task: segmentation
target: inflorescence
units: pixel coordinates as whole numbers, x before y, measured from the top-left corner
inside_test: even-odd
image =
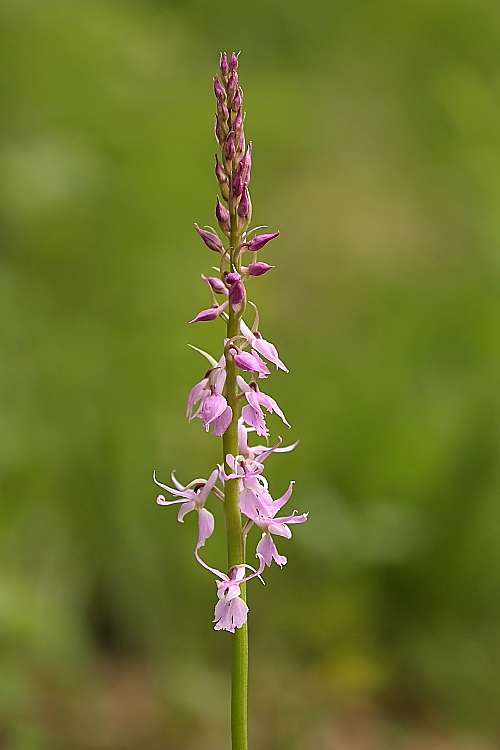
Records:
[[[245,142],[244,127],[243,94],[238,81],[238,56],[233,52],[229,58],[223,53],[220,60],[220,75],[214,77],[214,91],[216,99],[215,135],[220,148],[220,156],[215,155],[215,173],[220,189],[216,202],[215,217],[227,247],[212,227],[202,229],[195,223],[195,229],[207,247],[219,256],[216,276],[200,276],[208,286],[212,299],[212,305],[198,313],[191,322],[208,321],[220,318],[228,325],[222,356],[217,360],[204,351],[197,349],[210,362],[210,367],[201,380],[190,390],[187,401],[187,419],[200,418],[206,431],[221,437],[232,427],[237,433],[237,454],[226,453],[224,460],[206,479],[196,479],[184,486],[171,474],[173,487],[162,484],[152,475],[156,484],[176,499],[167,500],[162,494],[156,498],[159,505],[180,504],[178,519],[181,523],[188,512],[195,510],[198,516],[198,536],[194,553],[199,563],[215,575],[218,599],[215,609],[215,628],[233,632],[247,621],[248,606],[241,596],[241,584],[254,577],[260,577],[265,567],[275,562],[282,568],[288,559],[278,552],[273,536],[292,537],[290,525],[306,522],[308,514],[277,515],[292,494],[293,481],[282,497],[273,500],[263,473],[265,460],[273,453],[291,451],[297,443],[282,448],[280,439],[273,445],[249,445],[249,434],[254,433],[268,441],[269,436],[264,411],[276,413],[289,428],[289,424],[275,400],[261,391],[258,382],[271,374],[267,362],[288,373],[274,345],[264,339],[259,331],[259,316],[255,304],[247,301],[246,284],[250,278],[261,276],[274,267],[260,260],[257,253],[280,233],[255,234],[261,227],[248,231],[252,210],[249,190],[253,145]],[[237,481],[239,510],[242,518],[241,533],[245,538],[251,527],[256,526],[263,533],[256,547],[257,567],[253,568],[244,562],[231,566],[226,574],[209,566],[200,556],[200,550],[214,531],[214,515],[205,507],[210,495],[225,502],[225,488],[230,481]],[[251,328],[242,319],[248,303],[255,311]],[[232,392],[237,397],[229,404],[229,378],[235,379]]]

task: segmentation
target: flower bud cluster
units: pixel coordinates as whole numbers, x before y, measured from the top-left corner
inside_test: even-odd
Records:
[[[246,145],[244,130],[243,93],[239,85],[238,74],[238,56],[233,52],[228,60],[224,52],[221,56],[219,75],[214,77],[214,91],[216,98],[215,134],[221,151],[221,160],[215,155],[215,173],[223,199],[228,206],[227,210],[217,198],[216,215],[221,231],[229,237],[231,233],[230,214],[233,214],[236,220],[236,227],[239,232],[247,230],[250,222],[252,209],[248,187],[250,180],[252,144]]]
[[[205,245],[220,256],[219,276],[201,276],[211,294],[212,305],[198,313],[191,322],[222,319],[227,326],[223,352],[218,360],[198,349],[210,363],[210,368],[188,394],[186,415],[189,420],[200,418],[205,430],[216,436],[224,436],[227,431],[233,430],[235,451],[224,454],[224,462],[205,479],[196,479],[186,485],[180,484],[172,473],[173,487],[162,484],[154,477],[156,484],[177,499],[167,500],[160,494],[156,501],[162,505],[181,504],[178,515],[179,522],[192,509],[198,513],[198,537],[194,552],[196,560],[216,576],[218,602],[215,609],[215,628],[232,631],[246,623],[248,608],[241,596],[241,584],[261,574],[274,560],[281,568],[288,560],[277,551],[273,536],[291,537],[290,525],[307,521],[307,513],[277,516],[292,494],[293,482],[279,499],[272,498],[264,475],[264,462],[271,454],[292,450],[296,444],[281,448],[281,438],[271,447],[264,445],[249,446],[249,436],[253,433],[268,440],[269,436],[265,413],[275,413],[286,426],[290,426],[283,412],[275,400],[260,389],[257,381],[267,378],[270,373],[268,362],[283,371],[288,372],[275,346],[260,335],[258,309],[251,302],[256,314],[251,328],[243,319],[247,301],[246,285],[249,279],[260,276],[275,267],[258,259],[258,254],[279,232],[255,235],[253,230],[248,231],[251,209],[249,189],[252,147],[245,144],[243,104],[243,94],[238,81],[238,57],[233,53],[228,57],[225,53],[221,54],[219,75],[214,78],[216,105],[215,134],[220,147],[220,160],[216,155],[215,172],[222,199],[217,196],[215,214],[220,230],[229,239],[227,248],[212,227],[201,229],[195,223],[195,228]],[[214,515],[204,506],[211,495],[225,503],[227,482],[238,485],[238,510],[242,520],[242,534],[246,537],[253,526],[262,533],[254,551],[259,564],[246,575],[245,570],[251,567],[244,562],[233,566],[226,574],[207,565],[200,556],[200,550],[214,531]],[[242,254],[252,252],[252,260],[246,266],[241,264]]]

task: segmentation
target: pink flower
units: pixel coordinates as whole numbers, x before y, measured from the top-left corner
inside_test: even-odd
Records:
[[[216,583],[217,587],[217,595],[219,600],[216,604],[214,614],[215,630],[225,630],[234,633],[236,628],[239,628],[246,622],[248,613],[248,606],[240,597],[241,590],[239,582],[244,578],[245,570],[244,566],[238,566],[230,571],[232,578],[227,577]]]
[[[221,436],[226,431],[232,420],[232,410],[222,395],[226,377],[226,372],[223,365],[224,357],[222,357],[217,367],[212,368],[205,377],[191,389],[188,395],[186,414],[189,421],[200,416],[207,431],[211,430],[215,436]],[[199,407],[195,409],[197,402],[201,402]]]
[[[287,558],[279,554],[271,535],[273,534],[282,536],[288,539],[293,535],[287,524],[302,523],[307,520],[308,512],[297,516],[295,510],[293,515],[276,518],[257,518],[253,519],[255,524],[264,532],[256,548],[256,555],[262,558],[267,566],[271,566],[273,558],[280,567],[287,563]]]
[[[240,585],[254,577],[259,577],[264,568],[264,562],[261,557],[258,571],[246,564],[234,566],[229,570],[229,576],[204,565],[222,579],[216,582],[218,601],[216,605],[214,614],[215,630],[226,630],[233,633],[246,622],[248,613],[248,606],[240,597],[241,592]],[[245,577],[245,568],[252,570],[252,574]]]
[[[243,283],[242,283],[240,274],[236,272],[230,272],[232,273],[227,273],[225,278],[226,282],[229,286],[229,301],[233,309],[234,310],[238,310],[245,298],[245,289]]]
[[[183,522],[184,516],[192,510],[196,510],[198,514],[198,538],[196,547],[196,551],[205,544],[205,541],[212,535],[214,528],[214,518],[211,512],[204,508],[205,503],[210,493],[214,487],[219,473],[217,469],[211,473],[208,480],[198,479],[194,480],[185,486],[179,483],[172,472],[171,477],[176,489],[171,488],[157,481],[155,472],[153,472],[153,480],[157,485],[171,494],[178,496],[179,499],[167,501],[163,495],[158,495],[157,499],[157,503],[161,505],[169,505],[182,503],[177,514],[178,521]]]
[[[235,363],[241,370],[257,372],[260,377],[265,377],[269,374],[269,370],[259,355],[243,351],[235,346],[236,352],[234,356]]]
[[[255,459],[253,458],[259,457],[262,461],[269,453],[269,451],[279,453],[288,452],[292,450],[298,445],[298,441],[290,445],[281,447],[281,440],[277,445],[270,449],[266,446],[259,445],[250,447],[248,444],[248,433],[255,430],[253,427],[246,427],[243,419],[241,416],[238,422],[238,453],[244,458]]]
[[[225,630],[234,633],[235,629],[240,627],[247,621],[248,607],[240,597],[241,591],[241,584],[257,576],[263,582],[260,576],[265,566],[263,559],[259,556],[259,567],[256,571],[252,566],[246,564],[234,565],[226,574],[206,564],[199,555],[197,547],[195,551],[195,557],[202,566],[217,576],[220,580],[216,581],[218,601],[216,605],[214,614],[215,630]],[[245,577],[245,571],[248,567],[253,573]]]
[[[241,319],[240,324],[241,333],[243,334],[254,351],[260,354],[279,368],[288,373],[288,369],[279,357],[276,347],[271,343],[264,340],[258,331],[253,332]]]
[[[237,381],[239,386],[245,395],[248,405],[244,406],[242,410],[242,415],[244,422],[255,429],[258,435],[264,436],[268,436],[269,432],[266,426],[264,416],[261,407],[263,407],[270,412],[276,413],[289,428],[290,426],[282,411],[275,400],[260,391],[256,383],[247,384],[241,376],[237,376]]]
[[[207,432],[211,424],[227,410],[228,406],[225,397],[216,392],[215,386],[211,386],[209,395],[204,398],[201,408],[201,418]]]
[[[219,474],[221,481],[225,482],[229,479],[239,478],[239,507],[242,513],[252,520],[259,514],[266,517],[271,511],[273,500],[269,493],[267,480],[261,474],[264,468],[263,463],[253,460],[246,460],[241,456],[226,454],[226,462],[232,473],[226,474],[223,466],[219,466]],[[266,458],[276,446],[274,446],[262,460]]]

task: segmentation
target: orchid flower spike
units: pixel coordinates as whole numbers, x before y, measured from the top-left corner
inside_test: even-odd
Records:
[[[156,496],[158,505],[179,505],[177,518],[181,523],[190,511],[197,513],[197,536],[194,552],[195,560],[215,577],[217,596],[213,621],[215,629],[233,633],[246,626],[249,611],[244,584],[263,573],[274,562],[281,568],[288,560],[278,551],[273,537],[292,537],[291,525],[305,523],[309,514],[295,511],[288,515],[278,515],[292,494],[293,481],[281,497],[274,499],[264,473],[267,459],[276,454],[291,451],[298,442],[282,447],[281,438],[272,442],[264,412],[275,413],[288,428],[289,422],[275,399],[260,390],[258,383],[270,375],[270,363],[284,372],[288,372],[275,346],[261,336],[257,309],[249,297],[249,291],[255,279],[276,267],[258,259],[257,253],[278,236],[280,232],[255,234],[268,228],[265,224],[249,229],[252,213],[250,186],[252,162],[252,142],[246,142],[243,103],[244,97],[239,81],[238,54],[222,52],[218,72],[213,79],[215,102],[215,135],[218,145],[214,168],[218,188],[215,209],[216,228],[193,226],[207,248],[217,254],[218,261],[200,277],[208,285],[211,305],[197,313],[190,323],[219,319],[225,327],[219,358],[215,358],[197,346],[190,345],[208,360],[209,368],[188,392],[186,416],[189,421],[200,419],[205,431],[215,436],[225,436],[222,462],[204,479],[195,479],[185,486],[171,473],[171,486],[159,482],[154,471],[153,480],[163,493]],[[206,507],[213,496],[223,502],[228,551],[231,566],[227,573],[210,566],[201,556],[200,551],[215,530],[214,514]],[[253,534],[258,568],[248,565],[245,558],[245,542],[252,543]],[[254,307],[256,315],[251,329],[242,319],[248,306]],[[243,650],[234,649],[234,659],[243,659]],[[251,262],[241,263],[245,252],[252,253]],[[255,444],[254,435],[264,439],[267,445]],[[244,677],[242,661],[234,673]],[[241,700],[234,702],[236,712],[241,709]],[[193,327],[197,335],[201,327]]]

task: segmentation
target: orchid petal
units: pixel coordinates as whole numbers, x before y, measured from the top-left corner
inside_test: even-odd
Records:
[[[215,436],[220,436],[224,434],[228,428],[231,423],[232,419],[232,408],[228,405],[222,413],[213,421],[213,425],[212,434]]]
[[[197,504],[200,508],[203,506],[214,486],[218,477],[218,469],[213,470],[202,489],[198,492]]]
[[[197,549],[205,545],[205,541],[213,534],[215,522],[213,514],[205,508],[200,508],[198,511],[198,534]]]
[[[256,554],[260,556],[267,566],[271,566],[273,558],[280,567],[281,567],[287,563],[287,558],[279,554],[274,542],[268,534],[264,533],[256,548]]]
[[[179,522],[183,522],[184,516],[189,512],[193,510],[196,506],[196,502],[193,500],[189,500],[182,505],[179,509],[177,519]]]
[[[185,500],[185,498],[175,500],[167,501],[163,495],[158,495],[156,499],[157,504],[162,505],[170,505],[174,504],[183,503]]]

